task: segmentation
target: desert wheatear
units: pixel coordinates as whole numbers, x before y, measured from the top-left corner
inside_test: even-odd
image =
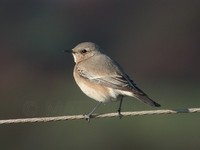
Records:
[[[92,114],[99,105],[100,104],[106,102],[111,102],[119,100],[120,104],[118,110],[119,116],[121,116],[121,108],[124,95],[125,96],[129,96],[134,97],[139,100],[151,106],[156,107],[160,107],[160,105],[151,99],[140,89],[136,85],[131,79],[124,71],[120,65],[105,53],[103,49],[100,48],[97,44],[90,42],[84,42],[79,44],[71,50],[66,50],[66,52],[71,52],[74,58],[75,64],[73,75],[76,82],[80,88],[86,95],[95,100],[99,102],[93,110],[88,114],[84,116],[89,120]]]

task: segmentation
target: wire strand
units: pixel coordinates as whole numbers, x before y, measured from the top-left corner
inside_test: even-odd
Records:
[[[76,120],[85,119],[84,115],[73,115],[69,116],[65,116],[47,117],[30,118],[14,119],[0,120],[0,125],[3,124],[9,124],[26,123],[44,122],[62,121],[71,120]],[[124,116],[123,117],[131,116],[135,116],[152,115],[170,114],[187,113],[196,113],[200,112],[200,108],[186,108],[184,109],[174,109],[156,110],[142,111],[126,112],[122,112],[120,113]],[[108,113],[104,114],[95,114],[90,118],[105,118],[118,117],[118,113]]]

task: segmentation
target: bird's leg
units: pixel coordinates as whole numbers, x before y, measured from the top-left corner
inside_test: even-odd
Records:
[[[92,115],[95,110],[99,107],[102,102],[101,102],[97,103],[97,104],[90,113],[84,115],[85,119],[89,122]]]
[[[123,115],[121,113],[121,108],[123,100],[123,95],[120,100],[120,104],[118,110],[118,114],[120,119],[121,119]]]

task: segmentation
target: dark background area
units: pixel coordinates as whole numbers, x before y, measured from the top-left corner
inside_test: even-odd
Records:
[[[200,0],[158,0],[140,0],[82,0],[27,0],[0,0],[0,119],[53,116],[84,114],[90,111],[94,106],[96,102],[83,94],[75,83],[72,74],[74,65],[72,56],[64,54],[63,49],[71,49],[80,42],[89,41],[99,44],[111,56],[120,63],[137,84],[153,99],[162,105],[162,109],[167,109],[199,107],[200,91],[200,20]],[[184,150],[189,149],[200,150],[200,119],[199,114],[181,114],[179,115],[164,115],[105,119],[94,119],[88,124],[85,120],[57,122],[3,125],[0,126],[0,149],[33,150],[52,149],[96,149],[113,149],[117,150],[126,149],[169,149]],[[154,109],[139,102],[132,98],[127,98],[123,105],[123,111],[145,110]],[[118,103],[109,103],[100,107],[96,112],[103,113],[117,111]]]

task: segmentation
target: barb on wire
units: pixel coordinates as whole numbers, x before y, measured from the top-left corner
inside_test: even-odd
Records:
[[[61,121],[72,120],[76,120],[85,119],[84,115],[73,115],[71,116],[65,116],[47,117],[30,118],[18,119],[14,119],[0,120],[0,125],[3,124],[8,124],[25,123],[43,122]],[[184,109],[176,109],[156,110],[142,111],[126,112],[122,112],[120,113],[124,116],[122,117],[131,116],[135,116],[152,115],[170,114],[187,113],[195,113],[200,112],[200,108],[186,108]],[[96,114],[92,115],[92,118],[103,118],[118,117],[118,113],[107,113],[105,114]]]

